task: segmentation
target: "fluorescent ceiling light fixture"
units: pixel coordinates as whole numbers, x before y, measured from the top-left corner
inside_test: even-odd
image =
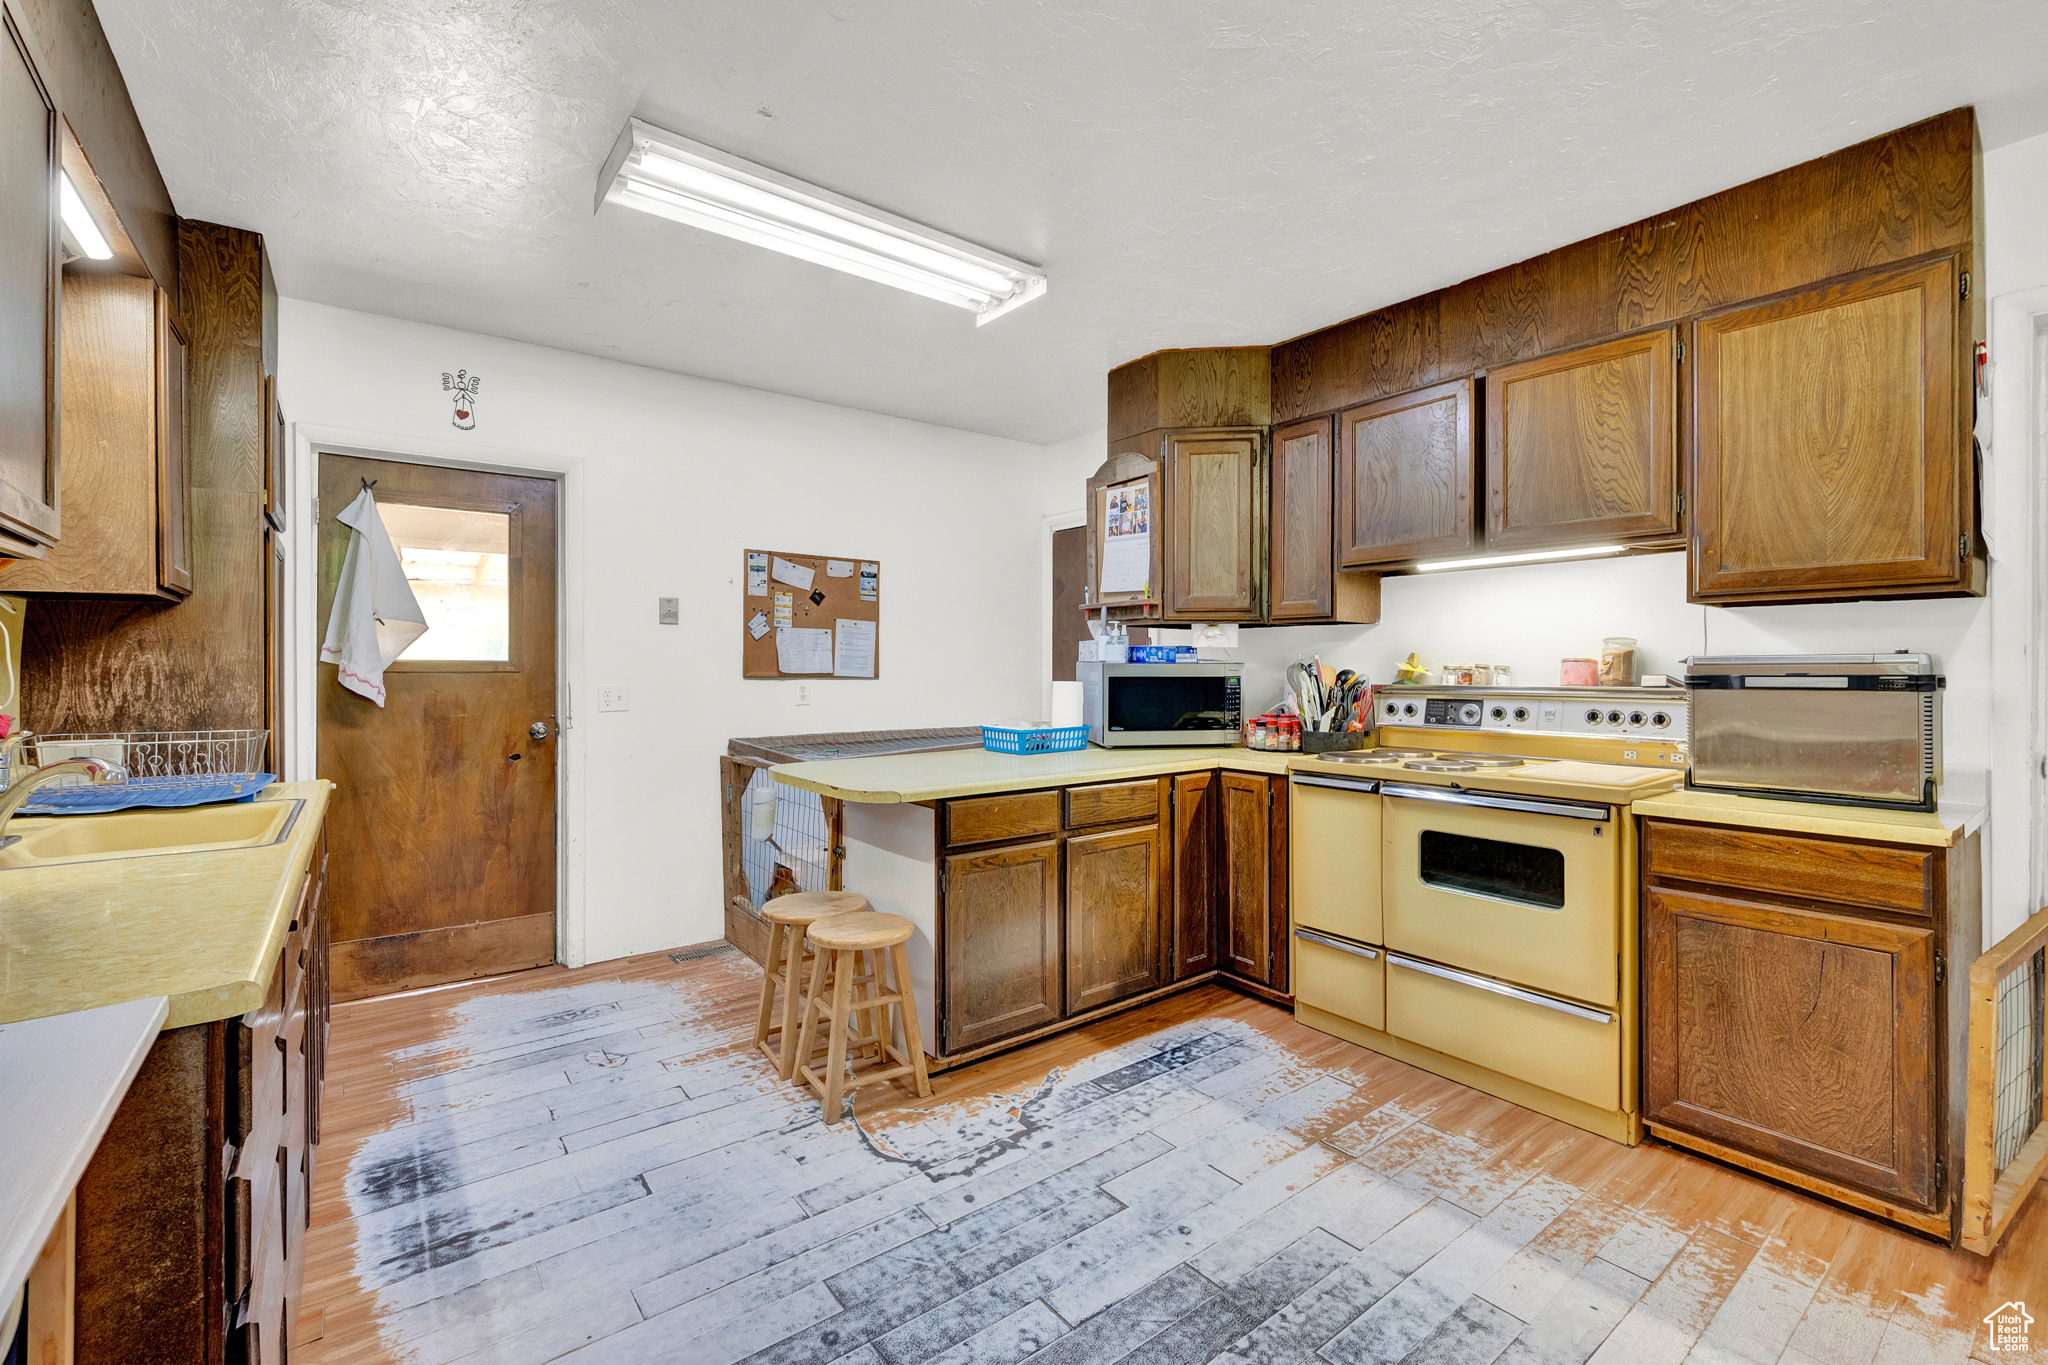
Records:
[[[113,250],[89,211],[68,174],[60,171],[60,217],[83,255],[93,260],[104,260],[113,258]]]
[[[968,309],[982,325],[1044,294],[1047,276],[1034,267],[635,119],[629,120],[599,177],[597,202],[623,205]]]
[[[1414,566],[1415,571],[1422,572],[1488,567],[1521,563],[1595,557],[1623,553],[1628,547],[1621,545],[1597,545],[1563,549],[1441,560],[1419,563]]]

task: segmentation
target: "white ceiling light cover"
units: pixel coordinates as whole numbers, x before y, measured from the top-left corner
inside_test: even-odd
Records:
[[[599,177],[596,202],[620,204],[974,311],[979,326],[1044,294],[1047,276],[1034,267],[633,118],[624,128]]]

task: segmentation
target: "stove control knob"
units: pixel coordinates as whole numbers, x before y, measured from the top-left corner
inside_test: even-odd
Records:
[[[1505,707],[1494,705],[1488,712],[1490,719],[1496,722],[1501,722],[1505,720],[1507,712]]]
[[[1652,724],[1658,728],[1667,728],[1671,723],[1671,717],[1668,713],[1660,711],[1652,714],[1651,719]]]
[[[1585,715],[1586,722],[1590,725],[1596,725],[1600,724],[1602,717],[1601,712],[1596,709],[1589,709]]]
[[[1398,702],[1388,701],[1384,707],[1384,715],[1390,718],[1397,716],[1400,708]]]
[[[1460,724],[1471,725],[1477,725],[1481,719],[1481,706],[1475,702],[1466,702],[1459,705],[1457,712],[1457,719]]]
[[[1611,725],[1622,725],[1624,717],[1622,713],[1618,710],[1612,710],[1607,713],[1606,720]]]
[[[1630,713],[1629,720],[1630,727],[1641,727],[1647,723],[1648,718],[1644,712],[1638,711]]]
[[[1513,719],[1517,722],[1524,722],[1529,719],[1530,713],[1526,706],[1516,706],[1513,711]]]
[[[1411,701],[1403,704],[1402,708],[1403,716],[1412,717],[1417,714],[1417,705]]]

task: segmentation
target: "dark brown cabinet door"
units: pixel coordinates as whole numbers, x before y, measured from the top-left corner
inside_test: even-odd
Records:
[[[59,242],[58,236],[56,112],[11,5],[0,7],[0,354],[7,358],[0,366],[0,553],[18,553],[21,546],[54,544],[58,534],[58,420],[57,353]]]
[[[1498,368],[1485,378],[1487,518],[1486,541],[1489,549],[1522,550],[1670,537],[1678,530],[1677,465],[1677,354],[1675,329],[1665,329]]]
[[[1223,904],[1220,911],[1224,970],[1283,992],[1287,987],[1285,783],[1254,774],[1219,773]]]
[[[948,856],[944,862],[944,972],[943,1047],[949,1054],[964,1051],[1058,1020],[1063,1014],[1060,849],[1057,838],[981,852]]]
[[[1258,572],[1262,544],[1259,457],[1262,433],[1254,430],[1174,431],[1165,440],[1166,546],[1166,618],[1205,621],[1257,619],[1260,615]]]
[[[1469,379],[1448,382],[1348,409],[1338,417],[1339,453],[1337,472],[1338,560],[1344,567],[1368,567],[1469,550],[1474,538],[1472,495],[1475,461],[1472,424],[1473,384]]]
[[[1077,1013],[1120,1000],[1164,984],[1162,960],[1166,937],[1162,827],[1155,824],[1069,837],[1066,842],[1066,1005],[1068,1013]]]
[[[1967,591],[1971,574],[1967,511],[1974,497],[1974,464],[1968,432],[1966,340],[1958,336],[1958,266],[1953,259],[1885,270],[1771,301],[1714,314],[1696,323],[1691,573],[1697,600],[1739,601]]]
[[[1653,886],[1647,895],[1644,918],[1646,1040],[1645,1117],[1831,1182],[1914,1207],[1933,1208],[1936,1198],[1937,1047],[1933,931],[1751,899],[1686,893]]]
[[[191,482],[187,438],[187,343],[170,315],[170,296],[159,288],[156,297],[156,388],[157,532],[160,587],[177,594],[189,593],[193,588],[190,519]]]
[[[1213,970],[1217,965],[1217,871],[1219,864],[1221,788],[1218,772],[1208,771],[1177,776],[1173,783],[1172,807],[1174,820],[1170,975],[1176,982]]]
[[[1330,418],[1320,418],[1273,429],[1270,487],[1269,618],[1273,620],[1312,620],[1330,617],[1334,606],[1333,464]]]

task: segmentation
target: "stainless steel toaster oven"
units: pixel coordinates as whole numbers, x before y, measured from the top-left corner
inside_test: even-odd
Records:
[[[1945,684],[1928,654],[1888,654],[1700,656],[1685,661],[1692,737],[1686,785],[1692,789],[1827,803],[1912,810],[1934,810],[1941,771],[1941,693]]]

